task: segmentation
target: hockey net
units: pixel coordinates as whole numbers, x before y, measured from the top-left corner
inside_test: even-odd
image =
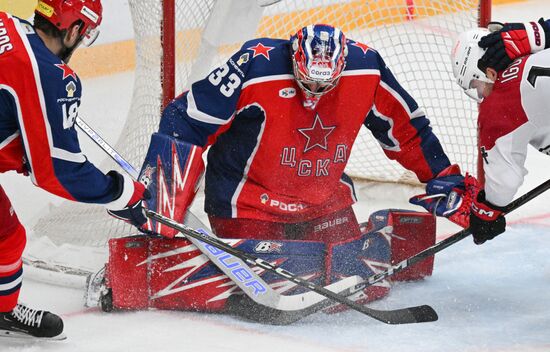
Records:
[[[477,107],[473,101],[466,99],[453,80],[449,58],[452,43],[457,33],[488,21],[491,0],[448,0],[388,0],[366,1],[306,0],[129,0],[136,42],[136,69],[132,103],[122,134],[114,147],[136,167],[140,167],[148,146],[150,136],[157,128],[163,104],[225,60],[246,40],[256,37],[287,38],[303,26],[314,23],[328,23],[341,28],[348,38],[363,42],[378,50],[401,84],[409,91],[426,113],[452,162],[460,164],[463,170],[475,174],[477,161],[476,144],[476,123]],[[103,259],[108,238],[124,236],[135,232],[134,228],[108,216],[103,207],[68,203],[53,209],[34,226],[34,234],[44,239],[35,243],[33,253],[52,253],[51,248],[56,248],[52,255],[39,261],[51,263],[74,256],[71,266],[82,261],[81,246]],[[415,182],[415,178],[396,163],[387,159],[379,145],[367,131],[363,129],[353,149],[347,172],[354,177],[385,182]],[[93,269],[94,260],[82,266],[84,270]],[[110,160],[101,169],[117,168]]]

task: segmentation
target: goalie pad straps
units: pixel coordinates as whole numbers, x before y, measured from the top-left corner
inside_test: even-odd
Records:
[[[199,147],[160,133],[153,133],[149,147],[140,175],[139,181],[145,185],[151,194],[151,198],[146,203],[146,208],[173,219],[183,224],[186,213],[194,198],[199,187],[205,169],[202,157],[203,148]],[[177,233],[177,231],[149,219],[145,228],[169,238],[173,238]]]

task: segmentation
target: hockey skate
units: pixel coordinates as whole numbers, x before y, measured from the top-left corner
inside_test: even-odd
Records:
[[[62,334],[63,330],[63,322],[60,317],[52,313],[45,311],[32,309],[21,304],[19,304],[10,312],[4,313],[0,313],[0,337],[35,338],[40,338],[56,340],[62,340],[67,337]]]

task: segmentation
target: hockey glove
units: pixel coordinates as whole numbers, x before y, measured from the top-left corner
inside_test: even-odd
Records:
[[[121,209],[108,209],[107,212],[112,216],[135,226],[141,231],[143,231],[142,226],[148,221],[143,211],[143,200],[146,200],[150,198],[150,193],[141,182],[132,181],[134,190],[126,206]],[[125,185],[124,182],[124,177],[115,171],[111,171],[107,174],[114,178],[122,190]]]
[[[409,201],[410,203],[421,206],[434,215],[446,217],[451,221],[462,227],[467,227],[471,204],[473,197],[478,191],[477,180],[473,176],[466,174],[466,178],[460,174],[460,168],[456,164],[448,167],[442,171],[433,179],[428,182],[426,186],[426,193],[412,197]]]
[[[493,68],[497,71],[501,71],[510,65],[516,58],[540,51],[550,46],[550,28],[542,17],[538,22],[518,23],[510,23],[502,24],[493,22],[488,26],[490,30],[496,29],[491,33],[481,38],[478,44],[482,48],[488,49],[478,62],[478,67],[484,72],[489,67]]]
[[[487,241],[492,239],[505,231],[506,221],[503,212],[503,208],[493,205],[486,200],[484,190],[480,190],[471,207],[470,218],[470,225],[469,229],[472,234],[475,244],[480,245]]]

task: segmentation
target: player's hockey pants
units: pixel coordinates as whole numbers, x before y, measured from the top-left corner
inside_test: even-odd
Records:
[[[14,308],[17,302],[21,285],[22,277],[22,255],[26,242],[26,235],[24,227],[21,225],[9,199],[0,185],[0,312],[9,312]]]

